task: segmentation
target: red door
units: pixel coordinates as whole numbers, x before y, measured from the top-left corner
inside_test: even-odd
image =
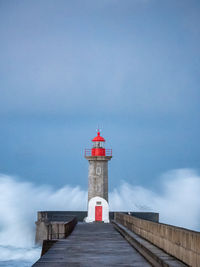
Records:
[[[102,206],[95,206],[95,221],[102,221]]]

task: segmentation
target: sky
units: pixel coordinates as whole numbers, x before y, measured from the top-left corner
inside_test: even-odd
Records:
[[[137,185],[158,190],[161,174],[176,169],[193,169],[198,172],[200,168],[200,129],[199,125],[200,103],[200,2],[196,0],[170,0],[166,1],[154,0],[103,0],[99,1],[85,0],[68,1],[64,0],[29,0],[0,0],[0,152],[0,173],[14,176],[37,185],[49,185],[56,188],[66,185],[87,189],[88,162],[84,157],[84,148],[91,148],[91,139],[95,136],[98,125],[102,130],[102,134],[106,140],[106,148],[113,148],[113,157],[109,164],[109,184],[110,190],[118,186],[124,181],[132,185]]]

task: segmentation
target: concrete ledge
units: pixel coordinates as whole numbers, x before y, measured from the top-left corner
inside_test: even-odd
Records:
[[[166,253],[148,241],[142,238],[136,234],[132,232],[122,225],[113,220],[112,222],[115,228],[141,255],[143,255],[153,266],[158,267],[162,266],[165,267],[186,267],[189,266],[185,264],[180,261],[174,257]]]
[[[111,160],[112,156],[85,156],[85,158],[89,161],[107,161]]]
[[[158,247],[164,251],[168,254],[171,255],[189,266],[196,267],[200,267],[200,232],[198,232],[183,228],[171,225],[160,223],[158,223],[138,218],[124,214],[116,212],[114,219],[119,223],[134,233],[138,235]]]
[[[42,250],[41,253],[41,258],[55,243],[59,240],[43,240]]]
[[[75,216],[72,220],[64,224],[64,233],[62,233],[63,238],[65,238],[71,234],[71,233],[74,229],[77,223],[77,220]],[[56,239],[43,240],[42,247],[41,256],[43,256],[56,242],[60,239],[58,238]]]
[[[87,211],[38,211],[37,216],[37,220],[36,224],[40,222],[45,222],[50,221],[48,222],[55,221],[68,221],[72,219],[70,218],[76,217],[78,222],[83,222],[85,217],[87,217]],[[134,216],[138,218],[146,220],[155,222],[159,222],[159,213],[151,212],[132,212],[128,211],[126,212],[122,211],[118,211],[118,213],[127,214],[128,215]],[[117,212],[111,211],[109,213],[109,219],[112,220],[114,219],[114,214]]]
[[[39,219],[36,223],[36,236],[35,240],[36,244],[42,244],[43,242],[43,240],[52,240],[56,239],[65,238],[69,235],[70,231],[72,231],[77,222],[77,218],[71,216],[65,217],[64,216],[60,218],[62,218],[66,220],[67,221],[61,221],[59,216],[55,221],[47,219]]]

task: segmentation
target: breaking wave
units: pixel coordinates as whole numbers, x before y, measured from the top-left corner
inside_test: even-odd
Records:
[[[86,210],[87,206],[87,191],[83,190],[79,187],[71,187],[67,185],[57,190],[46,186],[37,186],[28,182],[23,182],[13,177],[1,174],[0,177],[0,237],[0,266],[27,267],[32,265],[40,256],[41,248],[34,246],[35,230],[35,221],[38,210]],[[136,186],[123,182],[122,185],[115,189],[109,194],[110,210],[121,211],[151,211],[160,213],[160,221],[165,223],[179,226],[199,231],[200,229],[200,200],[199,196],[200,188],[200,178],[194,170],[188,169],[180,169],[168,172],[161,176],[159,190],[153,191],[141,186]]]

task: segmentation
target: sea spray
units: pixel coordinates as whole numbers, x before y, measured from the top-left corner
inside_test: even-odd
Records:
[[[0,266],[27,267],[32,265],[40,255],[41,248],[34,246],[35,232],[35,223],[38,210],[87,210],[87,191],[80,189],[80,187],[72,187],[67,185],[57,190],[47,186],[37,186],[31,183],[21,181],[17,178],[2,174],[0,177],[0,241]],[[152,211],[160,213],[160,221],[166,223],[175,225],[199,231],[200,229],[200,200],[199,196],[200,188],[200,178],[194,170],[188,169],[181,169],[168,172],[161,176],[159,188],[155,191],[139,186],[131,185],[125,182],[110,192],[109,196],[110,210],[119,211]]]
[[[149,189],[139,186],[134,186],[125,182],[119,187],[113,190],[109,195],[110,203],[110,210],[133,211],[144,211],[159,212],[160,222],[174,225],[198,231],[200,231],[200,200],[199,196],[200,188],[200,178],[197,173],[197,172],[191,169],[179,169],[167,172],[160,177],[160,182],[157,187],[157,191],[155,192]]]
[[[54,190],[50,187],[46,186],[36,186],[32,183],[19,181],[20,179],[1,174],[0,177],[0,223],[0,266],[15,266],[20,267],[25,266],[27,267],[32,265],[39,257],[41,252],[41,248],[35,246],[35,223],[38,210],[86,210],[87,197],[87,193],[78,187],[74,187],[66,186],[58,190]]]

